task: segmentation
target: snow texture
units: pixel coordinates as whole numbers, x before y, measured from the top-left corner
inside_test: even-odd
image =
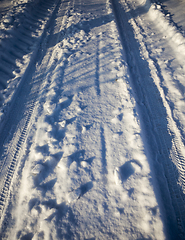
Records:
[[[0,239],[40,240],[61,239],[158,239],[185,239],[185,181],[184,177],[185,165],[185,97],[185,34],[184,3],[173,0],[166,1],[118,0],[76,0],[72,1],[66,0],[1,0],[0,5],[0,183]]]

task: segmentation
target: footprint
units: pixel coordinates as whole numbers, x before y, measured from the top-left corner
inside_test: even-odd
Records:
[[[81,196],[82,196],[87,193],[87,192],[93,188],[93,182],[91,181],[86,183],[82,185],[81,184],[80,190],[81,188]]]
[[[69,156],[69,158],[71,162],[71,164],[75,161],[79,166],[82,160],[83,162],[85,154],[85,150],[80,150],[78,151],[77,151]]]
[[[54,125],[52,129],[49,133],[50,135],[58,141],[62,141],[64,139],[66,130],[65,127],[63,129],[59,124],[55,124],[57,125]]]
[[[47,209],[53,209],[51,208],[57,209],[57,206],[56,199],[48,199],[50,200],[42,201],[41,204],[42,205]]]
[[[51,191],[53,188],[57,180],[57,178],[53,179],[45,183],[43,183],[39,185],[39,189],[40,189],[43,195],[45,195],[47,191]]]
[[[44,144],[46,145],[40,145],[36,146],[35,150],[38,152],[42,153],[43,156],[45,156],[49,154],[49,148],[48,144]]]
[[[32,233],[28,233],[24,235],[19,239],[22,240],[31,240],[33,238],[34,234]]]
[[[114,171],[115,183],[118,184],[125,182],[128,178],[136,172],[139,172],[142,168],[142,166],[140,162],[136,160],[132,160],[130,161],[129,161],[125,163],[120,167],[119,168],[117,167]]]
[[[82,185],[78,188],[74,190],[69,193],[67,199],[69,203],[73,202],[77,200],[85,194],[90,190],[93,188],[93,182],[91,181],[89,182],[88,182]]]
[[[74,95],[70,95],[72,96],[68,96],[59,100],[59,105],[61,109],[62,110],[70,106],[73,100]]]
[[[29,210],[31,213],[31,211],[34,207],[39,205],[40,204],[40,200],[37,198],[32,198],[29,202],[28,206],[29,204]]]
[[[82,161],[81,162],[81,166],[83,167],[87,167],[87,166],[92,164],[92,163],[95,158],[96,157],[93,157],[86,159]]]
[[[31,174],[34,176],[36,176],[40,174],[44,168],[45,167],[41,164],[38,164],[32,169]]]
[[[122,113],[117,116],[117,117],[119,121],[122,121],[123,117],[123,113]]]
[[[56,103],[50,104],[47,102],[44,104],[44,109],[47,115],[53,115],[54,112],[56,108]]]

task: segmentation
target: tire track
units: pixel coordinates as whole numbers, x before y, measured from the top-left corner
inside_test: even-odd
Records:
[[[168,183],[173,205],[175,210],[178,226],[180,233],[180,237],[184,238],[184,234],[185,224],[184,226],[185,218],[183,214],[185,210],[184,205],[185,196],[184,195],[184,180],[183,178],[185,170],[184,167],[184,158],[182,150],[183,148],[183,142],[182,144],[180,133],[182,134],[178,128],[176,121],[173,117],[170,107],[170,103],[165,96],[165,90],[160,85],[155,82],[156,87],[157,86],[161,100],[161,104],[164,106],[165,110],[157,108],[155,103],[152,99],[151,95],[148,94],[148,105],[150,105],[151,117],[154,123],[156,136],[157,142],[160,142],[160,146],[157,147],[161,150],[161,155],[165,156],[163,162],[165,175]],[[152,62],[149,63],[149,67],[155,69],[155,71],[150,71],[154,79],[158,79],[161,84],[164,80],[163,73],[159,66],[154,57],[151,56],[151,53],[146,43],[145,44],[143,40],[143,46],[142,46],[147,53]],[[165,118],[163,111],[166,115],[167,121],[166,125],[168,126],[166,131],[164,124],[163,127],[161,123],[161,118],[162,114]],[[140,32],[145,32],[145,29],[141,26],[142,22],[139,17],[140,24],[135,21],[136,28],[140,29]],[[161,160],[159,157],[159,163]],[[158,115],[160,111],[160,116]]]
[[[5,89],[9,81],[16,76],[15,71],[19,72],[20,67],[16,63],[19,58],[19,61],[23,61],[23,57],[27,54],[33,52],[35,48],[37,43],[43,32],[44,27],[50,16],[56,4],[50,0],[45,1],[41,0],[35,3],[27,3],[23,12],[20,16],[15,16],[15,21],[17,24],[13,23],[9,23],[9,28],[14,24],[13,28],[11,30],[7,29],[3,34],[4,38],[1,39],[0,50],[0,72],[1,76],[0,85],[0,89]]]
[[[7,114],[3,125],[1,129],[1,135],[2,137],[0,141],[1,151],[0,166],[0,170],[2,178],[0,181],[0,218],[2,223],[5,210],[8,203],[8,198],[12,181],[22,157],[25,151],[25,143],[28,136],[29,130],[32,124],[32,119],[34,119],[34,110],[35,112],[37,107],[36,103],[38,96],[40,86],[41,88],[42,78],[38,81],[34,81],[32,77],[35,70],[35,65],[40,59],[43,54],[44,54],[43,49],[46,45],[41,45],[47,41],[50,36],[47,36],[47,32],[53,27],[53,21],[61,3],[59,0],[55,2],[48,0],[47,2],[52,8],[52,12],[50,12],[50,17],[45,25],[45,27],[38,43],[36,49],[33,53],[29,64],[20,82],[19,87],[13,96],[12,103]],[[45,4],[41,0],[38,4]]]
[[[0,194],[0,218],[2,218],[4,209],[6,204],[6,202],[8,195],[9,190],[14,174],[16,170],[16,166],[18,165],[18,159],[21,159],[22,155],[22,148],[24,148],[23,145],[26,141],[27,137],[27,133],[31,124],[30,122],[34,108],[35,104],[34,103],[34,101],[30,107],[29,112],[28,112],[24,127],[18,138],[17,144],[16,145],[12,147],[11,152],[7,152],[7,156],[4,160],[4,164],[6,162],[10,162],[7,172],[4,179],[3,187]],[[11,160],[11,161],[9,160],[10,158]]]
[[[162,200],[166,215],[166,224],[169,234],[169,239],[176,239],[177,235],[179,239],[184,239],[185,233],[185,220],[183,214],[185,210],[184,203],[184,194],[182,186],[179,185],[179,181],[183,181],[184,167],[184,157],[181,150],[182,146],[179,136],[172,118],[170,114],[169,107],[165,100],[160,88],[154,79],[160,78],[160,73],[157,77],[154,70],[155,68],[157,73],[155,62],[148,61],[143,59],[139,50],[144,47],[144,43],[142,46],[136,40],[133,32],[133,28],[136,34],[141,31],[138,29],[137,22],[134,18],[128,22],[128,19],[124,9],[130,9],[126,1],[123,3],[124,7],[116,2],[112,1],[112,3],[123,46],[126,50],[127,59],[132,78],[132,86],[134,90],[136,100],[138,104],[139,113],[144,134],[146,149],[148,145],[149,147],[153,163],[149,163],[155,168],[155,177],[158,179],[159,187],[161,191]],[[143,74],[142,69],[146,69]],[[160,176],[159,171],[162,175]]]

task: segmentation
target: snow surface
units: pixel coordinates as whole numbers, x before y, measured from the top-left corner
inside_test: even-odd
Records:
[[[55,0],[15,0],[13,1],[0,1],[0,37],[1,41],[0,48],[0,97],[1,101],[0,112],[1,123],[0,132],[0,209],[1,224],[0,239],[6,239],[130,239],[185,239],[185,208],[184,199],[185,122],[185,103],[184,99],[185,89],[185,51],[183,3],[172,0],[159,2],[124,0],[73,0]]]

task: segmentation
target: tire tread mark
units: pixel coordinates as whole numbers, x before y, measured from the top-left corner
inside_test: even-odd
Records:
[[[31,123],[31,119],[33,115],[33,112],[35,108],[35,105],[39,91],[37,91],[31,99],[31,103],[27,102],[28,109],[27,113],[24,118],[24,124],[23,129],[16,133],[14,138],[13,139],[14,144],[10,147],[6,147],[0,161],[0,173],[8,157],[9,159],[9,166],[7,167],[7,171],[2,186],[0,194],[0,219],[1,223],[3,220],[3,216],[7,205],[10,188],[14,174],[15,174],[17,166],[19,165],[22,148],[23,145],[26,141],[29,130]],[[56,13],[56,10],[58,6],[59,8],[60,0],[55,1],[55,4],[54,2],[50,0],[52,6],[55,5],[50,15],[50,17],[46,24],[38,45],[38,47],[45,37],[47,29],[49,25],[52,20],[52,16]],[[35,60],[37,57],[38,53],[37,49],[32,56],[32,58],[28,67],[34,64],[35,64]],[[22,84],[20,84],[19,87],[14,96],[14,100],[17,98],[18,94],[21,89]],[[27,72],[26,71],[21,81],[22,82],[26,76]],[[9,107],[9,112],[10,112],[13,106],[13,105]]]

